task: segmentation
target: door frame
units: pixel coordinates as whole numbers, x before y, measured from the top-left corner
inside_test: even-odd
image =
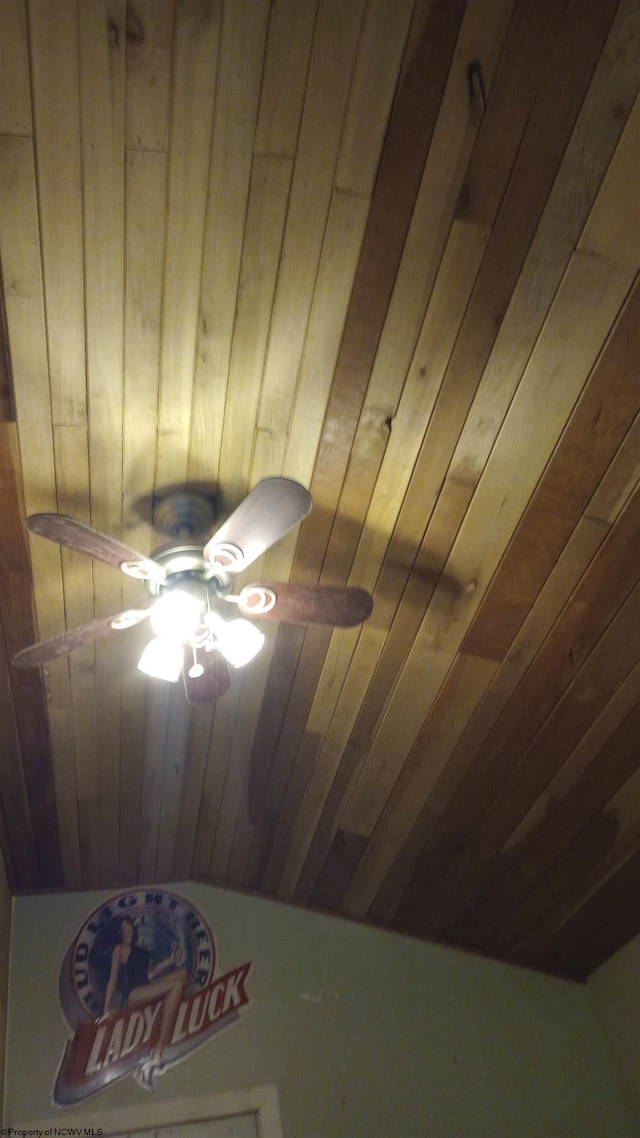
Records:
[[[162,1128],[210,1119],[214,1120],[245,1113],[256,1113],[258,1138],[283,1138],[277,1089],[274,1085],[264,1084],[244,1090],[226,1092],[215,1095],[196,1095],[185,1098],[144,1103],[136,1106],[103,1109],[95,1113],[83,1112],[76,1125],[82,1127],[85,1133],[91,1129],[102,1132],[103,1138],[156,1128]],[[44,1124],[31,1124],[32,1128],[41,1129],[43,1133],[48,1127],[74,1126],[66,1115],[64,1121],[59,1118],[55,1121],[48,1119]]]

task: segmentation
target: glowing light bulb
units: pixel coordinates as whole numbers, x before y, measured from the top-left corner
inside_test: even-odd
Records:
[[[146,646],[138,663],[138,669],[151,677],[165,680],[171,682],[176,682],[180,675],[183,663],[183,653],[180,642],[173,640],[154,638]]]
[[[191,638],[201,624],[202,618],[202,604],[200,600],[188,592],[178,589],[174,589],[160,597],[153,607],[151,615],[151,625],[157,636],[171,640],[183,642]]]

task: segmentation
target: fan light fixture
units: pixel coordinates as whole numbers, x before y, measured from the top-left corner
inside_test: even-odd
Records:
[[[125,629],[150,618],[153,637],[144,650],[137,667],[149,676],[175,682],[181,673],[188,703],[196,706],[215,703],[230,688],[233,668],[241,668],[256,656],[266,639],[252,621],[261,619],[348,628],[367,621],[373,606],[371,595],[362,588],[281,581],[248,583],[234,596],[232,581],[309,514],[313,501],[307,489],[291,479],[275,476],[260,481],[203,545],[189,543],[189,539],[209,530],[215,519],[212,501],[204,495],[184,489],[154,500],[152,514],[153,525],[172,539],[172,545],[157,550],[151,558],[67,515],[33,514],[27,520],[28,531],[93,558],[143,581],[154,603],[149,607],[97,618],[87,624],[23,648],[12,659],[17,667],[38,667],[109,632]],[[225,620],[227,602],[237,605],[238,618]]]
[[[255,657],[264,643],[265,637],[253,624],[243,619],[225,620],[216,612],[209,608],[204,612],[208,599],[175,587],[161,596],[153,605],[150,618],[152,628],[156,635],[145,648],[138,664],[139,669],[152,677],[176,682],[182,672],[185,645],[191,645],[194,650],[194,661],[188,672],[192,678],[199,678],[204,670],[195,657],[196,646],[209,652],[218,650],[234,668],[243,667]]]

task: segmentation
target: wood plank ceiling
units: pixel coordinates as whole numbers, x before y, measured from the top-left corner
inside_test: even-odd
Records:
[[[0,239],[6,338],[0,374],[0,840],[14,891],[194,878],[241,886],[580,979],[640,929],[640,0],[128,0],[0,0]],[[185,485],[213,494],[224,518],[259,479],[281,473],[309,486],[316,506],[301,528],[271,549],[253,576],[362,585],[374,594],[375,612],[364,628],[346,630],[269,625],[263,651],[214,707],[188,708],[181,686],[148,680],[134,666],[146,633],[134,629],[88,645],[41,671],[13,669],[10,656],[26,644],[145,600],[142,584],[25,532],[24,516],[41,510],[71,514],[147,553],[166,540],[151,527],[152,498]]]

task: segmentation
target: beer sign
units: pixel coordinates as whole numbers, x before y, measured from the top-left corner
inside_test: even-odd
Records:
[[[204,918],[187,900],[169,891],[150,887],[124,892],[108,900],[89,916],[67,950],[60,972],[59,993],[64,1016],[73,1033],[64,1050],[52,1094],[54,1104],[66,1106],[81,1102],[123,1077],[132,1076],[144,1089],[151,1090],[159,1076],[224,1028],[237,1021],[249,1001],[245,985],[252,964],[245,963],[220,976],[216,972],[216,950],[213,935]]]

